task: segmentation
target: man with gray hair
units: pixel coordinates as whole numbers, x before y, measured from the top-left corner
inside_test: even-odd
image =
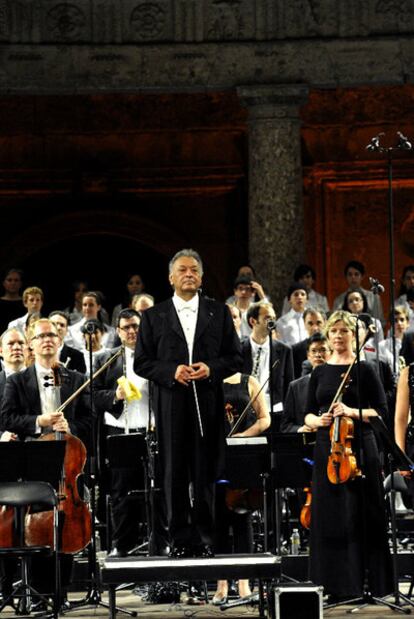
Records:
[[[25,367],[25,359],[24,354],[27,343],[26,338],[20,330],[14,327],[13,327],[6,330],[2,335],[0,341],[0,353],[2,357],[3,368],[0,372],[0,402],[2,398],[7,377],[14,373],[22,371]]]
[[[170,536],[173,541],[172,555],[176,557],[189,556],[211,556],[213,539],[214,483],[223,473],[224,447],[224,409],[222,380],[240,369],[242,361],[239,342],[228,307],[224,304],[199,296],[202,282],[203,269],[200,256],[194,250],[186,249],[175,254],[169,265],[169,281],[175,293],[172,298],[143,312],[136,346],[134,370],[139,375],[154,382],[153,402],[159,446],[160,460]]]

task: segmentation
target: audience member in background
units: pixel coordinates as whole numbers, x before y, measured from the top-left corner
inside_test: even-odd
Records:
[[[82,304],[82,300],[85,293],[90,290],[87,282],[83,280],[73,282],[72,286],[74,291],[74,303],[72,307],[68,306],[63,311],[69,315],[69,324],[72,325],[83,319]],[[105,324],[109,325],[109,315],[105,308],[102,307],[103,295],[100,291],[96,291],[100,298],[101,309],[100,310],[100,320]]]
[[[385,323],[382,305],[380,297],[374,294],[371,290],[367,290],[362,287],[362,283],[365,273],[365,267],[361,262],[354,260],[350,260],[346,265],[344,269],[344,273],[348,286],[347,290],[336,297],[333,304],[333,310],[341,309],[343,306],[345,296],[348,291],[361,290],[365,295],[367,300],[368,312],[374,317],[379,319],[382,324]]]
[[[72,282],[72,287],[74,295],[73,304],[67,307],[63,310],[69,317],[69,324],[72,325],[79,321],[83,318],[82,309],[82,298],[85,292],[89,291],[89,287],[87,282],[82,280]]]
[[[290,382],[284,404],[284,408],[280,426],[281,432],[309,432],[313,430],[305,424],[306,408],[308,389],[311,373],[309,373]],[[330,349],[326,337],[321,333],[316,332],[307,339],[307,358],[312,370],[316,367],[325,363],[330,355]]]
[[[289,287],[287,297],[291,308],[288,313],[279,318],[276,324],[279,337],[285,344],[293,345],[305,339],[308,335],[304,325],[303,314],[308,301],[308,294],[304,284],[294,283]]]
[[[265,293],[263,288],[259,282],[257,281],[257,277],[254,268],[250,265],[244,265],[239,268],[236,279],[240,277],[246,277],[249,281],[252,289],[251,294],[251,303],[260,301],[261,300],[269,300],[269,298]],[[226,303],[234,304],[236,302],[236,298],[234,294],[226,299]]]
[[[241,326],[240,331],[242,337],[249,336],[251,331],[247,318],[247,310],[253,302],[255,294],[252,287],[250,278],[244,275],[239,275],[234,282],[234,304],[241,312]]]
[[[411,288],[407,290],[406,295],[407,303],[406,301],[405,307],[407,308],[409,316],[409,328],[414,328],[414,288]]]
[[[6,273],[2,283],[4,289],[4,293],[2,297],[0,297],[0,333],[4,333],[3,332],[11,321],[19,317],[21,313],[21,303],[22,299],[20,291],[21,292],[23,272],[18,269],[9,269]]]
[[[294,273],[294,282],[304,285],[308,294],[308,301],[306,305],[326,314],[329,310],[328,300],[325,296],[315,291],[313,287],[316,279],[316,274],[314,269],[310,266],[306,264],[301,264],[296,269]],[[282,315],[286,314],[290,309],[290,305],[287,297],[285,297],[282,310]]]
[[[55,325],[60,341],[60,345],[58,351],[58,357],[60,362],[69,369],[78,371],[82,373],[86,373],[86,367],[84,357],[82,353],[74,348],[67,345],[64,341],[68,333],[68,315],[64,312],[57,310],[49,313],[49,319],[51,323]]]
[[[399,375],[400,371],[405,364],[404,358],[400,354],[404,334],[407,330],[409,325],[409,310],[403,305],[397,305],[395,308],[394,329],[395,353],[396,356],[395,369],[394,368],[393,343],[390,330],[385,339],[379,343],[379,352],[387,361],[393,372],[395,371],[396,375]]]
[[[408,265],[404,267],[402,275],[399,293],[399,297],[395,300],[395,305],[405,305],[408,309],[407,292],[410,290],[414,290],[414,265]]]
[[[124,297],[121,303],[116,305],[113,310],[111,323],[114,328],[116,328],[118,323],[118,315],[122,309],[133,309],[133,300],[134,296],[144,292],[145,286],[141,276],[138,274],[131,274],[128,278],[126,284],[126,289]]]
[[[378,342],[382,341],[384,337],[383,331],[381,323],[378,319],[372,317],[372,314],[369,310],[367,298],[362,290],[356,290],[352,291],[348,291],[345,295],[342,309],[355,315],[359,315],[363,313],[368,313],[372,318],[373,325],[376,329],[372,329],[371,334],[365,345],[370,346],[375,352],[375,341],[378,340]]]
[[[149,294],[145,293],[137,294],[133,297],[131,304],[131,308],[138,312],[140,315],[149,308],[154,306],[155,300],[153,296]]]
[[[250,337],[242,339],[241,343],[243,359],[242,372],[256,378],[261,386],[265,383],[269,376],[270,367],[269,326],[274,326],[276,315],[272,304],[265,302],[251,304],[247,313],[247,317],[252,330]],[[283,404],[289,384],[293,378],[293,364],[291,348],[279,340],[272,339],[272,365],[277,361],[272,370],[271,381],[273,400],[273,411],[280,412],[283,408]],[[265,395],[267,407],[270,411],[270,391],[269,380],[263,391]]]
[[[73,325],[69,327],[69,333],[66,341],[68,345],[70,345],[82,351],[84,350],[85,346],[82,329],[86,321],[91,320],[96,320],[100,322],[103,330],[102,345],[107,348],[113,347],[115,335],[115,330],[111,327],[102,323],[101,316],[101,297],[99,293],[95,291],[89,291],[84,293],[82,299],[82,312],[83,318]]]
[[[359,344],[362,349],[360,353],[361,360],[364,360],[373,366],[381,382],[385,392],[387,401],[388,415],[384,420],[392,431],[393,425],[396,389],[396,382],[386,357],[379,353],[378,358],[376,351],[371,347],[372,336],[372,332],[376,327],[373,319],[369,314],[361,313],[358,317],[358,334]]]
[[[234,305],[229,303],[226,304],[229,306],[230,311],[233,321],[234,327],[239,338],[241,338],[241,328],[242,314],[240,309]]]
[[[93,319],[88,319],[83,325],[81,330],[84,341],[84,348],[82,352],[83,354],[86,370],[85,375],[90,376],[90,361],[89,344],[92,343],[92,372],[94,372],[99,364],[100,360],[110,349],[104,346],[103,339],[105,327],[99,320]]]
[[[308,337],[305,339],[292,346],[292,350],[294,367],[294,374],[295,378],[299,378],[303,373],[307,373],[311,371],[311,367],[309,363],[304,364],[307,359],[308,344],[311,336],[322,331],[326,321],[326,315],[322,312],[316,310],[310,306],[304,311],[303,318]]]
[[[400,352],[400,356],[404,358],[406,365],[408,365],[414,362],[414,326],[411,321],[412,319],[412,311],[409,304],[412,303],[414,304],[414,290],[408,289],[406,295],[407,301],[407,305],[405,306],[408,311],[410,323],[403,336]]]
[[[27,311],[25,315],[10,322],[8,328],[14,327],[24,332],[29,325],[31,315],[34,315],[39,319],[44,300],[44,295],[42,290],[37,287],[33,286],[25,289],[23,293],[22,302]]]

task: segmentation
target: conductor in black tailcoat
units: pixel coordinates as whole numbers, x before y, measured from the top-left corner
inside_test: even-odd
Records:
[[[136,348],[134,369],[137,374],[154,382],[153,402],[156,422],[170,536],[173,541],[173,556],[193,555],[208,556],[211,552],[213,534],[214,484],[222,473],[225,449],[222,380],[241,369],[240,345],[228,307],[221,303],[199,296],[203,272],[201,258],[193,249],[179,251],[172,259],[169,266],[169,279],[174,291],[174,297],[143,312]]]

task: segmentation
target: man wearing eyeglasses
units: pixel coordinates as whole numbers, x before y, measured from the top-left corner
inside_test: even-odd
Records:
[[[141,432],[145,434],[148,428],[149,412],[148,381],[135,373],[133,369],[134,353],[140,321],[139,313],[131,309],[124,309],[119,313],[117,323],[117,332],[125,351],[95,380],[95,405],[99,420],[104,426],[103,436],[107,437],[121,434]],[[142,519],[142,511],[139,501],[132,499],[128,496],[131,491],[140,489],[139,472],[140,462],[137,456],[136,466],[129,468],[117,468],[110,466],[109,479],[103,481],[109,484],[109,491],[111,496],[112,516],[112,547],[110,557],[124,556],[139,543],[139,524]],[[124,388],[118,384],[118,379],[123,375],[140,391],[141,399],[127,402]],[[119,349],[114,349],[99,359],[97,370],[112,355]],[[103,445],[104,453],[107,447]]]
[[[18,435],[19,440],[31,440],[51,431],[68,432],[79,437],[88,448],[92,419],[90,411],[88,394],[84,391],[67,406],[63,412],[58,411],[59,406],[83,384],[85,376],[75,371],[69,370],[58,364],[58,353],[60,341],[55,325],[47,319],[40,319],[31,326],[28,339],[35,358],[35,363],[22,372],[16,372],[7,377],[0,414],[0,430],[8,430]],[[53,563],[49,557],[39,557],[37,562],[32,564],[30,584],[39,592],[50,592],[53,588]],[[62,555],[61,564],[62,584],[63,592],[69,583],[72,564],[72,555]],[[55,385],[53,369],[56,365],[61,385]],[[44,602],[40,600],[38,609],[35,605],[32,610],[43,610]]]
[[[85,381],[80,373],[58,366],[61,382],[61,387],[53,389],[54,381],[52,368],[57,364],[57,357],[60,341],[56,328],[48,319],[40,319],[33,325],[28,339],[35,355],[35,363],[24,371],[10,375],[6,381],[0,416],[0,429],[6,429],[17,434],[21,440],[34,438],[48,431],[70,432],[80,438],[88,445],[91,425],[91,415],[89,410],[87,396],[84,392],[70,403],[62,413],[56,409]]]
[[[311,372],[297,379],[291,381],[285,400],[283,413],[280,428],[281,432],[308,432],[313,431],[303,422],[307,412],[306,407],[307,396]],[[315,332],[307,341],[307,358],[310,363],[312,370],[319,365],[326,363],[330,356],[330,349],[326,338],[322,333]]]

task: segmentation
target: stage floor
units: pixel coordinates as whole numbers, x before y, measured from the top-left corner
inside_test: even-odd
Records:
[[[231,619],[240,619],[248,617],[259,617],[257,607],[240,607],[229,609],[223,612],[209,604],[197,606],[185,604],[147,604],[129,590],[117,592],[117,605],[124,608],[137,611],[139,617],[146,619],[174,619],[197,616],[207,619],[231,617]],[[394,619],[401,615],[384,607],[370,606],[356,613],[356,616],[365,617],[369,619],[385,619],[393,617]],[[108,619],[108,610],[100,607],[95,609],[90,607],[67,612],[61,617]],[[350,615],[346,611],[353,607],[343,607],[324,611],[324,617],[332,617],[332,619],[349,619]],[[8,618],[16,616],[10,608],[2,612],[2,618]],[[78,599],[82,597],[83,593],[70,593],[69,599]],[[128,616],[118,613],[117,617],[121,618]],[[102,600],[107,600],[105,593]],[[414,616],[414,607],[412,613]]]

